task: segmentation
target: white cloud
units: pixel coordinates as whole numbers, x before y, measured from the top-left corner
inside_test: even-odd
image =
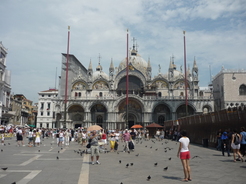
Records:
[[[94,69],[97,65],[99,52],[101,55],[104,72],[108,73],[108,69],[112,57],[116,67],[126,55],[126,29],[129,29],[131,37],[136,37],[139,47],[139,52],[146,61],[150,57],[153,68],[151,74],[156,75],[158,71],[158,64],[162,64],[162,72],[166,74],[169,63],[169,59],[173,53],[178,69],[183,63],[183,36],[182,31],[186,29],[187,57],[188,64],[192,66],[194,56],[196,56],[200,72],[200,85],[206,85],[209,79],[208,64],[212,64],[213,74],[217,73],[223,64],[226,68],[246,68],[245,58],[246,38],[245,27],[246,5],[244,0],[191,0],[187,1],[179,0],[166,1],[160,0],[139,0],[129,1],[112,0],[98,1],[94,0],[88,1],[75,0],[71,1],[60,0],[26,1],[17,1],[9,0],[0,4],[0,21],[5,22],[5,26],[0,30],[1,39],[5,47],[9,48],[7,66],[12,72],[12,88],[15,93],[23,93],[32,100],[38,97],[38,92],[54,86],[55,70],[58,66],[58,76],[61,65],[61,53],[66,52],[67,36],[67,26],[71,25],[70,53],[75,55],[87,68],[91,58]],[[20,81],[24,83],[29,85],[21,85]]]

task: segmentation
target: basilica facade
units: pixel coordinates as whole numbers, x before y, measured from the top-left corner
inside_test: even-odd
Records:
[[[128,108],[126,108],[126,92],[127,70],[126,57],[115,67],[112,60],[107,75],[100,64],[100,58],[97,66],[94,70],[91,61],[87,70],[74,55],[69,55],[68,65],[67,102],[65,106],[66,68],[67,54],[62,54],[62,68],[59,83],[59,92],[57,97],[52,100],[55,107],[56,119],[56,127],[65,127],[70,128],[83,127],[87,127],[96,123],[106,129],[116,129],[129,128],[135,124],[140,124],[144,126],[154,122],[164,126],[166,120],[176,120],[177,118],[189,115],[199,114],[214,111],[214,102],[212,96],[212,91],[209,89],[201,89],[199,86],[199,80],[198,76],[199,72],[196,60],[194,60],[192,68],[188,68],[186,75],[182,70],[178,71],[173,58],[165,64],[169,64],[169,68],[166,74],[161,73],[161,66],[159,66],[159,71],[154,78],[152,75],[151,60],[145,61],[134,47],[130,52],[128,62],[128,74],[129,80],[128,87]],[[185,93],[185,77],[187,80],[187,89],[188,103],[186,106]]]

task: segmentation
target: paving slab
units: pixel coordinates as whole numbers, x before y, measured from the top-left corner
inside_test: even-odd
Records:
[[[44,139],[40,147],[17,147],[14,139],[5,141],[6,146],[1,145],[0,149],[4,150],[0,154],[0,168],[8,167],[7,171],[0,169],[0,184],[10,184],[14,182],[18,184],[100,184],[123,183],[121,184],[168,183],[172,184],[182,182],[183,174],[181,161],[177,157],[178,143],[170,140],[157,141],[153,140],[147,141],[143,140],[135,143],[135,151],[128,153],[123,151],[123,147],[124,143],[120,142],[118,152],[100,153],[100,165],[90,165],[90,154],[85,154],[81,155],[76,152],[80,149],[82,150],[86,149],[75,142],[71,142],[69,146],[58,147],[53,138]],[[202,184],[212,183],[213,184],[227,184],[232,183],[242,184],[246,183],[246,162],[233,162],[233,157],[222,156],[221,152],[211,148],[205,148],[199,145],[190,144],[191,157],[198,156],[190,160],[192,179],[189,183]],[[147,180],[148,175],[151,179]],[[109,144],[106,149],[109,150]],[[130,166],[126,167],[127,163]],[[166,171],[163,170],[168,167]]]

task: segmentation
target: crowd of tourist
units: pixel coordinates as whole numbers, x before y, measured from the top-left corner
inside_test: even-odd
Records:
[[[245,156],[246,152],[246,136],[245,127],[241,127],[240,131],[239,131],[235,129],[231,130],[232,129],[227,129],[223,131],[220,128],[219,131],[217,133],[217,150],[222,151],[222,155],[224,156],[226,152],[229,157],[231,156],[231,153],[233,153],[234,162],[239,161],[244,161],[243,157]]]

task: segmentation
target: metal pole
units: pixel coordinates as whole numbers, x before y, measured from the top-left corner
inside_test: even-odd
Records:
[[[68,37],[67,46],[67,50],[66,65],[66,80],[65,89],[65,93],[64,108],[64,119],[63,128],[66,128],[66,115],[67,111],[66,113],[67,109],[67,99],[68,83],[68,75],[69,59],[69,49],[70,33],[70,26],[68,26]]]
[[[185,76],[185,102],[186,112],[186,116],[188,116],[188,105],[187,90],[187,79],[186,64],[186,46],[185,35],[185,31],[183,31],[184,37],[184,62]]]
[[[127,54],[126,59],[126,125],[127,127],[128,119],[128,91],[129,83],[128,85],[129,81],[129,65],[128,61],[129,63],[128,58],[128,29],[127,32],[127,51],[126,56]]]

